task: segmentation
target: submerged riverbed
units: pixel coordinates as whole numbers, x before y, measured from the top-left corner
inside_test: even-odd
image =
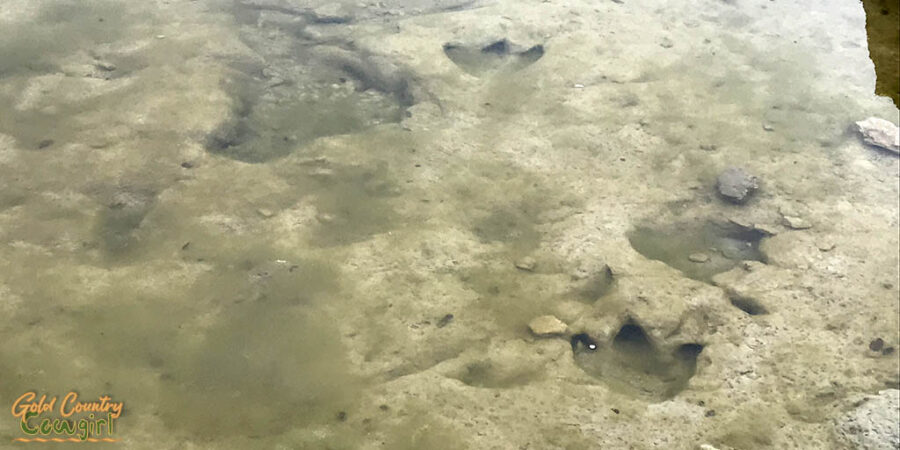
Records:
[[[863,5],[833,0],[815,6],[796,1],[606,2],[415,0],[341,3],[291,0],[4,1],[0,10],[0,252],[0,403],[9,407],[26,392],[125,402],[113,436],[126,449],[419,449],[784,448],[849,448],[862,440],[845,426],[866,397],[888,417],[900,414],[890,402],[900,385],[900,158],[861,142],[853,123],[872,116],[898,123],[898,111],[889,98],[874,95],[875,73],[867,51]],[[730,202],[717,193],[717,175],[740,166],[760,181],[745,203]],[[0,448],[28,437],[16,416],[0,416]],[[560,319],[566,331],[538,337],[528,323],[545,314]]]

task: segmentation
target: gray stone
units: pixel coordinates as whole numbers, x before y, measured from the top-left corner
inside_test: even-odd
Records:
[[[99,69],[105,71],[115,71],[118,67],[112,63],[105,61],[96,61],[95,66]]]
[[[533,271],[536,266],[536,261],[531,257],[525,257],[520,259],[515,262],[515,267],[521,270],[528,271]]]
[[[838,436],[853,448],[877,450],[894,450],[900,447],[900,424],[897,419],[900,414],[900,390],[894,389],[879,391],[878,396],[869,396],[863,399],[856,408],[845,415],[835,420],[835,428]]]
[[[565,333],[567,329],[567,325],[553,315],[547,315],[543,316],[540,316],[529,322],[528,326],[533,333],[538,336],[548,336],[557,335]]]
[[[698,263],[704,263],[710,260],[709,256],[703,253],[693,253],[688,256],[688,259],[693,262]]]
[[[717,183],[717,188],[720,194],[726,199],[734,203],[744,203],[753,191],[758,190],[758,179],[741,168],[732,167],[725,170],[718,176]]]
[[[873,117],[855,123],[865,143],[878,147],[892,152],[896,154],[900,154],[900,128],[889,121],[882,119]]]

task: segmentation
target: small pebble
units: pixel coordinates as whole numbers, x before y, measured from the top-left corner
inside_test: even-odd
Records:
[[[99,61],[95,63],[96,67],[104,71],[110,71],[108,72],[115,71],[118,67],[111,63],[103,61]]]
[[[265,218],[269,218],[273,216],[274,216],[275,213],[271,210],[266,208],[259,208],[258,210],[257,208],[257,213],[261,216]]]
[[[877,338],[873,340],[872,340],[869,345],[869,349],[876,352],[881,351],[884,346],[884,342],[882,338]]]
[[[703,253],[693,253],[688,256],[688,259],[693,262],[698,263],[704,263],[709,261],[709,256]]]
[[[800,217],[795,216],[783,215],[784,221],[784,225],[792,229],[799,230],[808,229],[813,226]]]
[[[40,141],[38,145],[38,149],[43,149],[51,146],[54,144],[54,140],[50,139],[46,139],[41,141]]]
[[[515,262],[515,267],[521,270],[528,271],[533,271],[536,266],[536,261],[531,257],[525,257],[520,259]]]

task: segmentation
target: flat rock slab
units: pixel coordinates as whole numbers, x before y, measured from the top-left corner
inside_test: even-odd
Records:
[[[548,336],[559,335],[565,333],[567,329],[567,325],[556,317],[551,315],[546,315],[544,316],[540,316],[532,320],[528,325],[533,334],[540,336]]]

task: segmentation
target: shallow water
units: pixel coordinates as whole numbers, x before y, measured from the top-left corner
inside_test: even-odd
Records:
[[[613,448],[627,441],[641,448],[691,448],[699,442],[788,446],[796,436],[818,443],[834,443],[816,420],[785,416],[791,431],[744,431],[747,400],[777,414],[819,406],[814,382],[788,380],[826,372],[848,390],[832,396],[835,412],[847,407],[851,394],[900,385],[895,354],[859,353],[858,372],[846,372],[845,351],[805,360],[796,348],[840,348],[879,332],[889,347],[900,344],[897,328],[897,158],[862,145],[850,124],[869,116],[899,119],[891,100],[873,95],[875,77],[867,54],[863,5],[831,3],[814,17],[781,20],[807,8],[795,2],[605,3],[410,1],[332,3],[288,0],[48,1],[6,0],[0,11],[0,134],[0,383],[0,404],[9,406],[27,390],[60,397],[73,390],[88,399],[108,395],[126,404],[115,437],[124,448],[442,448]],[[725,203],[715,193],[715,175],[731,165],[745,166],[764,181],[745,207]],[[547,313],[561,318],[569,328],[555,337],[537,338],[527,323]],[[26,436],[16,418],[0,415],[0,448]],[[871,310],[856,314],[831,303],[833,295],[866,297]],[[585,333],[601,345],[594,353],[570,345],[574,333]],[[808,231],[786,228],[781,217],[800,215],[816,225]],[[747,288],[727,277],[745,271],[768,274]],[[760,351],[738,363],[728,361],[748,343]],[[768,384],[745,386],[731,368]],[[717,397],[718,416],[699,407]],[[687,258],[699,251],[711,259],[700,264]],[[875,325],[852,322],[865,315],[878,317]],[[833,290],[807,301],[818,285]],[[807,329],[832,333],[827,344]],[[852,271],[835,280],[834,265]]]

